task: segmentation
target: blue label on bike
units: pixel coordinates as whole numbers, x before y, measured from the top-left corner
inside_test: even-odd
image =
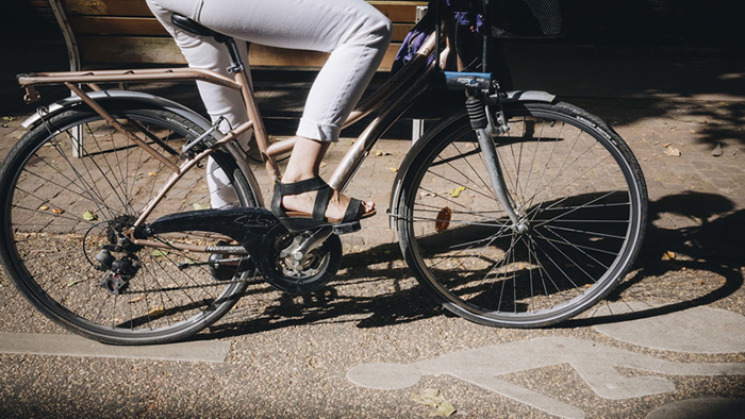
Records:
[[[469,88],[472,89],[489,89],[491,82],[491,73],[467,72],[454,72],[446,71],[444,72],[446,84],[449,89],[460,90]]]

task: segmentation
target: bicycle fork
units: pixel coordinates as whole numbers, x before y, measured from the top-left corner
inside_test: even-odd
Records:
[[[501,111],[497,123],[493,120],[492,115],[482,95],[469,95],[466,105],[471,125],[475,132],[482,152],[482,156],[494,191],[497,199],[509,216],[514,230],[519,233],[525,233],[528,229],[527,221],[518,215],[515,202],[509,194],[501,168],[493,139],[494,134],[507,132],[509,129],[506,123],[506,119]]]
[[[492,138],[484,127],[475,130],[482,152],[482,156],[488,172],[489,177],[495,192],[498,201],[506,211],[513,224],[513,228],[520,233],[526,232],[528,228],[526,220],[522,219],[517,213],[515,204],[507,189]]]

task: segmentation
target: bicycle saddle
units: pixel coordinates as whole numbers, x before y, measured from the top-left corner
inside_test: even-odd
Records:
[[[212,30],[185,16],[174,12],[171,17],[171,22],[178,27],[186,31],[197,35],[214,37],[217,42],[224,43],[232,37],[228,36]]]

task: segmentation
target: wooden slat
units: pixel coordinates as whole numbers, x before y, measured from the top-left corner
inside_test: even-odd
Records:
[[[87,64],[150,64],[154,63],[163,64],[186,64],[181,52],[170,37],[139,37],[111,36],[105,37],[106,42],[99,42],[105,38],[90,36],[81,36],[78,40],[81,53],[81,60]],[[291,50],[252,45],[249,56],[249,63],[254,67],[287,67],[309,69],[320,68],[326,60],[327,54],[315,52]],[[379,70],[389,70],[397,52],[400,47],[400,43],[394,43],[389,48]]]
[[[249,52],[249,62],[252,67],[286,67],[304,69],[319,69],[326,61],[328,54],[324,53],[309,51],[301,51],[269,47],[258,45],[252,45]],[[390,45],[378,70],[381,71],[389,71],[397,52],[400,47],[400,43]]]
[[[69,15],[87,15],[110,16],[137,16],[148,17],[153,16],[144,0],[62,0],[65,12]]]
[[[397,24],[393,24],[393,28],[392,41],[395,42],[399,42],[403,41],[408,32],[413,28],[414,24],[412,23],[399,23]]]
[[[94,34],[140,35],[149,36],[168,36],[169,34],[157,20],[153,18],[139,17],[115,17],[93,16],[73,16],[68,19],[74,32],[79,35]]]
[[[171,38],[163,37],[125,37],[119,36],[101,37],[79,36],[78,43],[82,62],[87,65],[94,64],[139,64],[152,63],[175,64],[187,64],[180,51]]]
[[[168,36],[168,33],[156,19],[143,17],[117,17],[95,16],[73,16],[68,19],[74,32],[80,35],[106,34],[121,35]],[[393,25],[393,41],[398,42],[402,41],[406,35],[412,28],[413,24],[398,23]]]
[[[64,9],[68,15],[122,16],[141,17],[148,17],[152,15],[144,0],[63,0]],[[421,5],[426,5],[427,3],[423,1],[368,1],[374,6],[394,22],[398,22],[411,23],[415,21],[416,13],[416,6]]]
[[[427,1],[367,1],[374,6],[385,15],[393,22],[415,23],[416,18],[416,6],[427,6]]]
[[[183,57],[168,34],[152,16],[144,0],[63,0],[65,9],[78,40],[83,65],[98,64],[185,64]],[[267,67],[318,68],[325,62],[327,55],[323,53],[290,50],[254,45],[251,50],[250,61],[254,67]],[[416,14],[416,6],[426,5],[426,1],[368,1],[394,22],[393,44],[389,47],[381,67],[382,71],[389,69],[401,42],[413,25]]]

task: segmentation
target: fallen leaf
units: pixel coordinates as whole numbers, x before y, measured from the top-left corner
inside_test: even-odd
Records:
[[[195,210],[204,210],[212,208],[208,205],[203,204],[199,203],[195,203],[194,202],[193,207]]]
[[[98,219],[97,215],[96,215],[90,211],[86,211],[82,216],[83,219],[87,221],[93,221]]]
[[[723,155],[723,148],[721,144],[717,144],[712,151],[712,156],[717,157]]]
[[[667,251],[665,252],[664,252],[661,258],[661,260],[666,261],[675,260],[676,258],[676,253],[672,251]]]
[[[435,416],[446,417],[452,416],[457,410],[452,403],[445,398],[440,392],[439,390],[427,388],[422,391],[421,394],[411,394],[411,400],[419,404],[430,406],[434,408],[429,414],[430,418]]]
[[[398,172],[398,169],[394,167],[390,167],[389,170],[392,172]]]
[[[680,150],[671,146],[669,146],[665,148],[664,153],[669,156],[679,157],[681,154]]]
[[[436,218],[435,227],[436,232],[440,233],[446,230],[449,226],[450,222],[452,218],[452,210],[448,207],[443,207],[438,213]]]
[[[83,280],[81,279],[76,279],[78,280],[73,280],[69,281],[66,285],[66,287],[71,287],[79,283],[83,282]]]
[[[128,302],[131,304],[144,300],[147,297],[143,295],[144,296],[141,296],[134,298]]]
[[[42,205],[39,209],[43,211],[45,211],[49,209],[49,206],[47,205]]]
[[[450,190],[450,193],[451,197],[456,198],[458,198],[461,194],[462,192],[466,190],[466,187],[462,186],[455,188]]]
[[[54,208],[53,211],[54,214],[60,214],[64,213],[64,210],[58,208]]]
[[[162,257],[168,255],[168,252],[161,250],[156,249],[151,252],[151,256],[156,257]]]
[[[156,317],[161,315],[165,312],[165,308],[162,306],[158,306],[148,311],[147,316],[152,317]]]
[[[151,176],[156,176],[157,174],[157,172],[155,171],[152,171],[148,172],[148,175]]]
[[[384,156],[392,154],[390,153],[385,151],[379,150],[372,150],[372,153],[376,156]]]

